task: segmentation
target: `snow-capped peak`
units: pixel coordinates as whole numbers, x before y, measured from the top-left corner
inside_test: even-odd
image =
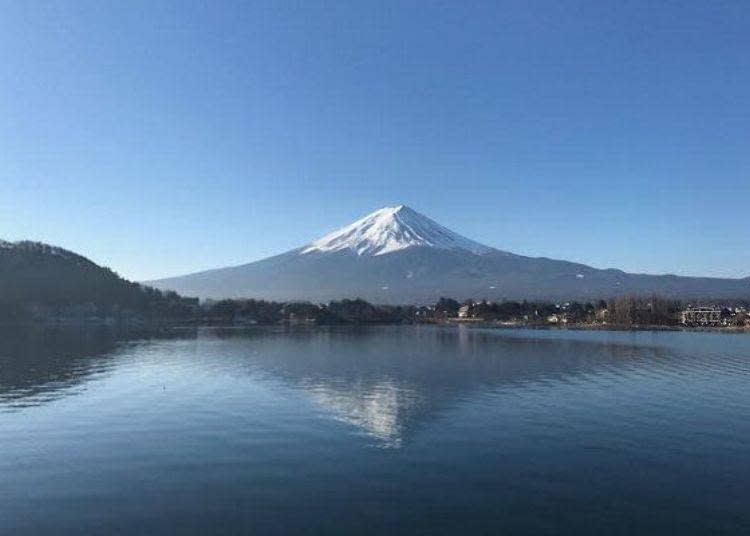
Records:
[[[376,211],[353,223],[323,237],[302,248],[301,254],[316,252],[331,252],[349,249],[358,255],[377,256],[417,246],[429,247],[441,249],[456,249],[465,250],[475,254],[485,254],[493,249],[463,237],[444,227],[427,217],[404,205],[392,207],[386,207]]]

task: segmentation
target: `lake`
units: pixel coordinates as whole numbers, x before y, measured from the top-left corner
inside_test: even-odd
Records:
[[[356,328],[309,328],[187,329],[158,334],[120,334],[107,330],[8,328],[0,331],[0,534],[167,533],[299,533],[750,534],[750,335],[717,333],[497,330],[463,327],[405,326]]]

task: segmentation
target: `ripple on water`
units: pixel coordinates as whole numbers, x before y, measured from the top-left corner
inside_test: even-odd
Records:
[[[498,527],[595,534],[617,525],[638,533],[738,532],[747,525],[750,446],[750,338],[694,333],[611,333],[462,330],[423,327],[291,330],[273,329],[187,331],[177,336],[122,340],[118,337],[36,333],[0,343],[0,492],[6,506],[0,513],[0,528],[44,532],[53,529],[152,531],[189,525],[192,530],[222,527],[232,530],[374,531],[400,525],[422,533],[434,528],[485,531]]]

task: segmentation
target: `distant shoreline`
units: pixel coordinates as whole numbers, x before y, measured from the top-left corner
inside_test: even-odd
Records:
[[[610,325],[581,323],[561,325],[522,323],[471,321],[465,321],[453,319],[446,321],[436,322],[435,325],[465,326],[481,328],[504,329],[527,329],[549,331],[643,331],[703,332],[740,333],[750,333],[750,327],[729,326],[725,327],[719,326],[687,326],[677,325],[673,326],[657,325],[624,325],[608,324]]]
[[[65,320],[47,320],[38,321],[0,322],[0,327],[82,328],[166,329],[193,328],[238,328],[236,329],[279,327],[306,328],[353,327],[378,326],[427,326],[460,327],[506,330],[570,331],[655,332],[708,332],[750,334],[750,326],[741,327],[735,326],[701,326],[629,325],[572,323],[561,325],[539,324],[535,323],[491,322],[476,320],[451,319],[426,322],[358,322],[324,324],[312,323],[297,323],[285,321],[273,323],[261,323],[249,324],[226,322],[184,321],[147,321],[141,320],[111,321],[111,319]]]

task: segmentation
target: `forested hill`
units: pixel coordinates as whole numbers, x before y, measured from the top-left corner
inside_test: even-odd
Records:
[[[21,319],[25,317],[66,317],[73,318],[172,317],[187,316],[197,304],[197,300],[186,299],[172,292],[164,292],[126,280],[108,268],[99,266],[85,257],[61,248],[41,243],[25,241],[11,243],[0,240],[0,319],[7,320]]]

